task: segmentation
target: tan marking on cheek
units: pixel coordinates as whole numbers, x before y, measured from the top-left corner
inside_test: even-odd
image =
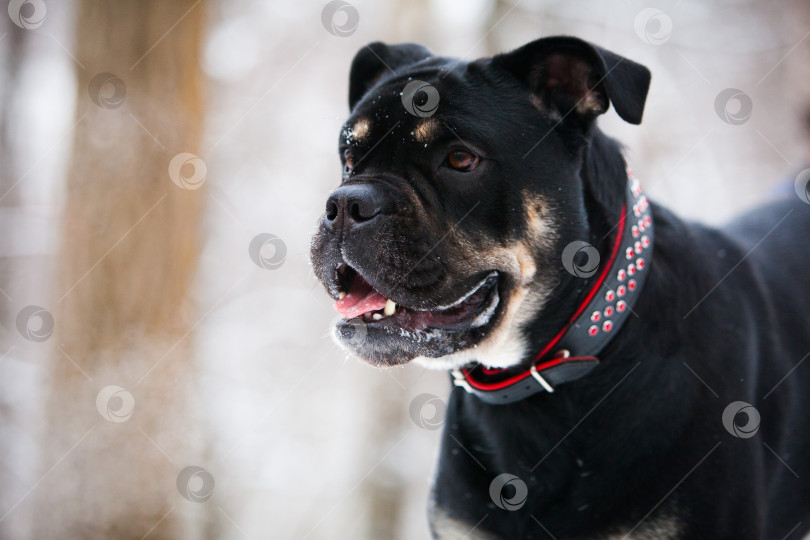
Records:
[[[418,142],[427,143],[432,139],[433,139],[438,131],[438,125],[435,119],[425,119],[416,127],[413,133]]]
[[[533,281],[537,270],[534,258],[530,247],[523,243],[517,243],[512,249],[512,255],[518,264],[520,273],[519,280],[521,287],[526,287]]]
[[[370,123],[367,119],[363,118],[355,122],[349,134],[349,137],[357,140],[365,138],[368,134],[370,130]]]

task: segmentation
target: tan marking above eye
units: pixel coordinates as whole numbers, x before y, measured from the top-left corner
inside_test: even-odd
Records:
[[[354,123],[350,132],[349,133],[349,137],[355,139],[362,139],[367,136],[370,130],[370,123],[368,119],[362,118]]]
[[[418,142],[427,143],[436,136],[439,127],[437,121],[431,118],[429,118],[424,120],[414,129],[413,134]]]

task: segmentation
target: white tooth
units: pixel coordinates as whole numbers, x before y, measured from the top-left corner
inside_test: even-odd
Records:
[[[338,299],[343,299],[346,295],[347,294],[343,291],[339,291],[338,297],[340,298]]]
[[[386,303],[384,308],[384,312],[386,316],[389,316],[394,314],[396,310],[396,303],[390,299],[388,299]]]
[[[373,313],[372,317],[374,321],[375,320],[380,320],[382,317],[383,316],[379,313]]]

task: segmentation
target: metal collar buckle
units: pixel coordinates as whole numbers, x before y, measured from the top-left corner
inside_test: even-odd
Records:
[[[543,386],[547,392],[551,393],[555,392],[553,386],[544,379],[536,369],[535,365],[531,365],[530,372],[533,378],[537,380],[541,386]]]
[[[547,380],[543,378],[537,370],[535,365],[533,364],[530,369],[530,372],[532,376],[546,391],[550,393],[554,393],[554,388]],[[556,352],[553,358],[560,358],[565,359],[570,357],[572,355],[568,349],[562,349]]]
[[[459,369],[453,369],[451,373],[453,377],[453,384],[460,387],[464,388],[468,393],[472,393],[472,389],[461,370]]]

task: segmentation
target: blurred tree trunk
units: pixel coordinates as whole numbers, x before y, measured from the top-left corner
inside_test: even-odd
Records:
[[[188,337],[194,325],[187,299],[197,262],[201,211],[205,190],[183,190],[171,181],[168,170],[171,159],[181,152],[199,153],[203,114],[199,55],[206,3],[193,0],[80,0],[78,8],[75,57],[85,68],[77,68],[77,122],[63,218],[61,255],[56,269],[57,293],[55,346],[43,441],[43,482],[38,488],[34,538],[194,538],[189,518],[202,504],[182,498],[176,485],[179,472],[198,457],[199,437],[191,427],[200,423],[188,417],[193,368]],[[120,391],[100,392],[111,384],[124,388]]]
[[[17,169],[12,146],[11,126],[13,105],[19,80],[19,75],[25,37],[25,31],[12,23],[8,17],[2,17],[0,24],[0,73],[0,213],[19,204],[19,192],[13,189],[16,182],[15,173]],[[0,291],[0,325],[5,328],[13,328],[13,311],[10,303],[3,292],[8,292],[12,274],[13,261],[10,256],[10,246],[4,242],[2,246],[8,249],[0,252]],[[8,240],[14,236],[13,221],[9,218],[4,218],[3,222],[8,228],[3,232]]]
[[[25,38],[25,31],[13,24],[8,17],[0,17],[0,99],[0,199],[0,222],[4,238],[0,239],[0,355],[3,359],[0,371],[0,484],[4,488],[0,496],[0,507],[3,513],[21,497],[30,481],[24,474],[16,469],[18,463],[16,454],[19,434],[18,426],[24,425],[24,417],[18,405],[9,396],[15,382],[10,382],[8,374],[14,372],[8,368],[14,340],[14,305],[10,296],[15,274],[19,274],[19,261],[14,258],[11,239],[19,232],[19,228],[12,218],[19,204],[18,192],[14,190],[16,163],[12,146],[11,125],[13,101],[18,85]],[[0,522],[0,538],[9,538],[18,533],[26,515],[18,515]]]

